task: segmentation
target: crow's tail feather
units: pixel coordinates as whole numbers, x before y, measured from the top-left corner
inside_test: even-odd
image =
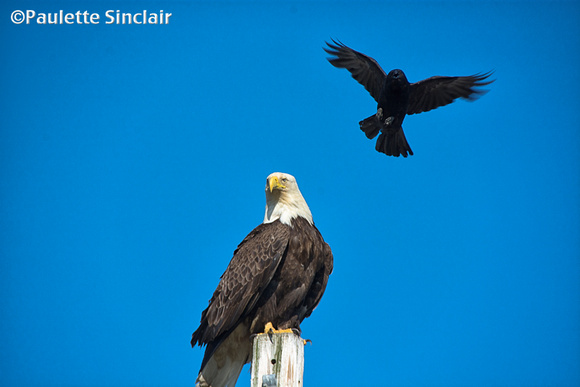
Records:
[[[401,155],[406,158],[409,155],[414,155],[407,141],[402,128],[398,128],[396,129],[387,129],[382,132],[377,140],[376,146],[376,150],[389,156],[397,157]]]
[[[381,128],[381,124],[376,114],[375,114],[359,122],[360,127],[367,137],[367,138],[372,139],[377,136]]]

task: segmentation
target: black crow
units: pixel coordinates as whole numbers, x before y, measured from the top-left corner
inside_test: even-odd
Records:
[[[376,144],[377,151],[394,157],[414,155],[405,137],[402,127],[403,121],[406,115],[421,113],[449,104],[459,97],[472,101],[487,91],[475,88],[489,84],[494,81],[483,82],[491,75],[491,72],[469,76],[436,76],[414,83],[409,83],[403,71],[396,68],[387,74],[374,59],[333,40],[334,45],[326,42],[329,48],[323,48],[327,53],[335,57],[327,58],[331,64],[338,68],[345,68],[351,72],[353,78],[362,84],[365,88],[378,103],[377,113],[359,122],[361,128],[369,139],[373,139],[381,132]]]

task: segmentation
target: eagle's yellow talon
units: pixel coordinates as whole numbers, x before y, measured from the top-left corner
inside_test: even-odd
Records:
[[[260,334],[265,334],[284,333],[293,333],[292,329],[283,329],[279,330],[275,329],[272,323],[270,322],[269,322],[265,325],[264,332]]]
[[[263,334],[269,334],[275,331],[275,330],[272,323],[270,322],[268,322],[265,326]]]

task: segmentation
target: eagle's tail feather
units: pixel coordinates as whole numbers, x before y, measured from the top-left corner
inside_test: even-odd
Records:
[[[381,128],[381,124],[376,114],[375,114],[359,122],[360,127],[367,137],[367,138],[372,139],[377,136]]]
[[[377,140],[376,149],[378,152],[385,153],[386,155],[398,157],[400,155],[406,157],[409,155],[414,155],[407,141],[402,128],[396,129],[387,129],[382,132]]]
[[[196,380],[196,387],[234,387],[244,365],[244,361],[237,361],[227,357],[225,363],[218,365],[216,360],[212,357],[200,372]]]
[[[234,387],[242,369],[245,364],[251,361],[251,347],[250,334],[248,325],[244,323],[240,323],[237,327],[222,340],[220,340],[215,343],[209,343],[202,363],[202,367],[196,380],[196,387]]]

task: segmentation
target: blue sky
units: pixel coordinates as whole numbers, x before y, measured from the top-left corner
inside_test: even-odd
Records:
[[[335,255],[335,269],[319,308],[302,324],[303,335],[314,343],[306,347],[306,386],[577,386],[580,382],[580,82],[580,2],[413,1],[357,2],[49,2],[13,1],[0,5],[1,61],[0,132],[0,341],[0,384],[8,386],[192,386],[204,351],[189,346],[190,337],[237,244],[263,219],[265,178],[276,170],[295,175],[319,228]],[[347,71],[331,67],[321,46],[332,37],[376,59],[386,71],[401,67],[412,83],[433,75],[466,75],[495,69],[491,91],[475,103],[460,101],[435,111],[407,117],[403,126],[415,155],[406,159],[380,155],[358,127],[358,121],[376,112],[375,102]],[[40,13],[85,11],[100,14],[100,23],[63,25],[15,24],[9,19],[15,9]],[[166,25],[105,25],[107,10],[136,13],[143,11],[173,14]],[[249,386],[249,373],[244,370],[237,386]]]

